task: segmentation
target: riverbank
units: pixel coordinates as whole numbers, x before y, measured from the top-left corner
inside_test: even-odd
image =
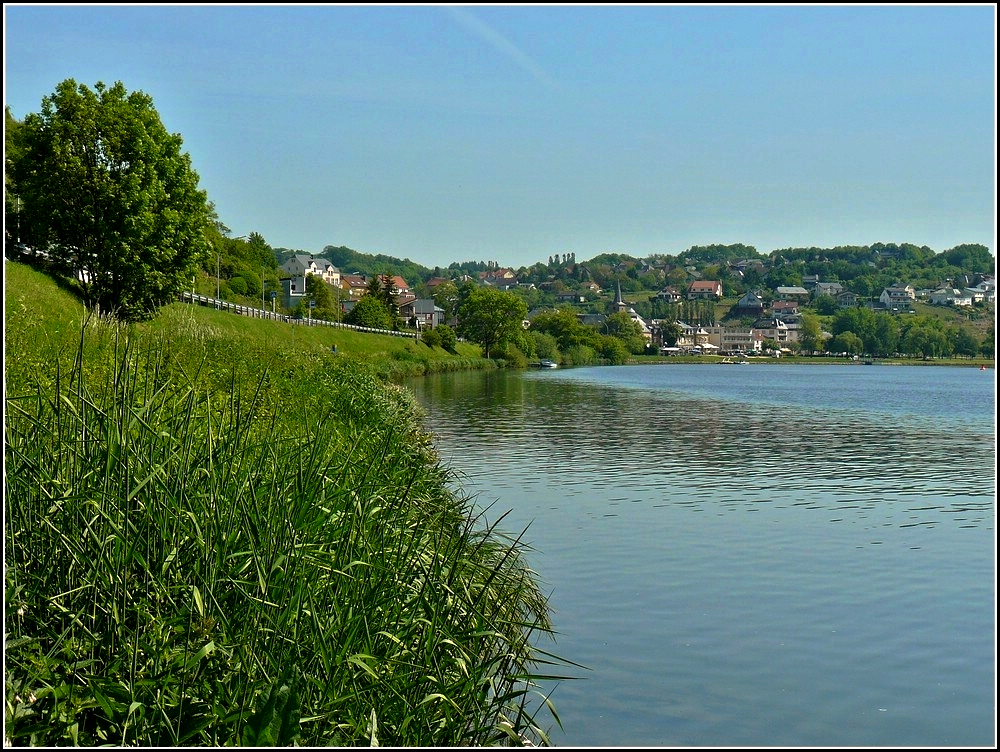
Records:
[[[462,357],[418,357],[398,338],[296,327],[260,320],[174,303],[149,323],[127,326],[86,314],[75,298],[33,269],[5,263],[5,447],[6,743],[14,745],[264,746],[299,745],[487,746],[523,738],[543,745],[554,717],[533,693],[535,673],[554,659],[536,646],[552,632],[548,603],[523,559],[524,546],[476,511],[437,456],[412,395],[386,378],[402,370],[460,367]]]

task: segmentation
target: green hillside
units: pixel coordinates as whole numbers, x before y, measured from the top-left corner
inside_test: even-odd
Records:
[[[165,306],[153,320],[136,325],[137,331],[150,333],[193,332],[201,340],[211,339],[220,343],[222,349],[252,346],[261,350],[261,357],[303,355],[329,360],[346,357],[367,362],[376,372],[388,377],[415,375],[438,371],[488,367],[496,367],[496,363],[484,362],[478,346],[464,341],[457,343],[454,352],[416,342],[411,338],[364,333],[350,329],[321,325],[307,326],[247,317],[207,307],[178,303]],[[56,350],[72,346],[77,329],[85,314],[83,306],[72,292],[59,288],[53,278],[26,265],[5,261],[5,297],[9,336],[12,332],[11,318],[24,314],[24,324],[47,342],[58,343]]]

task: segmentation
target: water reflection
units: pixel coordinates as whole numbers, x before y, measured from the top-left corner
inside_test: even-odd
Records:
[[[994,437],[968,428],[958,433],[950,426],[909,425],[901,417],[891,421],[844,411],[713,400],[669,391],[634,391],[558,379],[526,378],[500,371],[478,380],[453,376],[439,385],[432,404],[433,426],[445,445],[458,442],[462,466],[477,467],[494,460],[498,451],[507,466],[529,466],[558,486],[566,499],[586,489],[630,487],[640,496],[633,501],[694,507],[752,507],[762,504],[793,505],[847,515],[880,507],[902,526],[916,524],[904,515],[921,514],[921,525],[946,522],[985,523],[991,521],[995,490],[990,455],[996,454]],[[426,400],[427,383],[414,385]],[[519,472],[519,482],[532,482]]]
[[[463,488],[500,513],[512,510],[505,523],[536,547],[532,566],[551,593],[560,655],[590,667],[587,680],[558,686],[554,699],[567,731],[555,742],[589,746],[868,746],[987,745],[995,740],[995,597],[995,449],[992,384],[961,369],[678,368],[667,366],[521,373],[445,374],[408,383],[424,406],[444,463],[462,473]]]

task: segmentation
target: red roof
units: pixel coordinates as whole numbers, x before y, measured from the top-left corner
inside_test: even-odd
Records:
[[[699,280],[691,282],[689,289],[691,291],[707,291],[714,292],[721,289],[721,283],[718,281],[709,281]]]

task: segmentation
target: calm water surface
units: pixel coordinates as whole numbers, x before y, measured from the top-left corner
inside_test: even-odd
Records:
[[[510,509],[503,527],[514,532],[527,527],[531,564],[550,595],[558,635],[552,651],[587,667],[580,679],[557,683],[552,696],[565,728],[552,730],[554,744],[567,746],[994,746],[996,723],[995,371],[943,367],[751,365],[731,368],[681,364],[535,371],[448,374],[407,382],[427,411],[444,463],[460,473],[462,487],[495,517]]]

